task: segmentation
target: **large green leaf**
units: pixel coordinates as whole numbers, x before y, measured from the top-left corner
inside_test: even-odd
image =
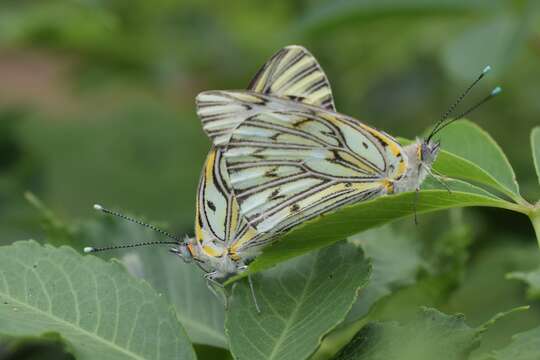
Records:
[[[433,168],[447,176],[477,182],[491,187],[515,199],[519,197],[519,189],[514,172],[506,156],[497,144],[489,135],[477,125],[467,120],[460,120],[442,130],[439,134],[442,148],[449,153],[441,153],[441,158],[437,160]]]
[[[322,337],[342,321],[356,299],[358,290],[365,286],[370,272],[370,267],[368,262],[354,245],[346,243],[340,243],[282,264],[275,268],[254,277],[255,293],[261,308],[260,315],[256,311],[250,291],[245,281],[238,283],[233,292],[230,310],[227,315],[226,325],[232,351],[237,359],[284,359],[299,360],[304,359],[314,352],[319,345]]]
[[[122,250],[97,253],[99,257],[108,258],[112,256],[118,256],[131,274],[146,280],[157,290],[166,296],[169,302],[175,306],[178,315],[192,342],[226,348],[227,342],[224,331],[224,305],[209,291],[200,269],[192,264],[187,264],[171,254],[163,247],[157,247],[152,249],[144,248],[132,250]],[[50,210],[45,206],[33,194],[27,193],[26,198],[39,212],[45,232],[47,241],[55,245],[67,243],[81,247],[86,246],[108,246],[116,244],[163,240],[161,235],[134,224],[121,220],[100,217],[100,221],[85,221],[75,224],[65,224]]]
[[[540,184],[540,127],[536,127],[532,130],[531,135],[531,142],[533,158],[534,164],[538,178]]]
[[[46,332],[57,332],[68,341],[78,359],[194,359],[195,355],[188,339],[172,308],[146,283],[129,276],[118,262],[107,263],[93,256],[81,256],[69,247],[54,248],[48,245],[42,246],[33,241],[21,241],[9,246],[0,246],[0,262],[2,269],[0,276],[0,333],[16,336],[36,336]]]
[[[104,257],[118,256],[132,275],[145,279],[158,291],[166,296],[169,302],[174,305],[178,315],[192,342],[226,348],[227,342],[224,331],[224,306],[209,290],[203,277],[202,271],[194,264],[186,264],[180,258],[169,253],[167,247],[159,246],[158,247],[133,249],[129,252],[124,249],[97,254]],[[161,236],[138,225],[115,219],[102,219],[98,222],[85,222],[80,225],[79,238],[86,243],[82,246],[102,246],[149,241],[163,240]]]
[[[498,360],[536,360],[540,358],[540,327],[538,327],[533,329],[513,336],[511,344],[502,349],[494,351],[488,356],[480,357],[481,359]]]

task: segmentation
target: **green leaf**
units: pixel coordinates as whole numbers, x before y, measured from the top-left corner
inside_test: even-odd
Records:
[[[146,280],[158,291],[166,296],[167,300],[174,305],[179,318],[186,330],[192,342],[225,348],[227,344],[224,328],[224,320],[225,314],[224,305],[209,290],[203,277],[202,271],[193,263],[187,264],[178,257],[170,253],[166,247],[132,249],[131,251],[121,250],[112,252],[96,253],[101,257],[118,256],[131,274]],[[104,246],[118,244],[163,240],[161,236],[138,225],[115,219],[102,219],[98,222],[85,222],[80,225],[79,237],[84,241],[85,246]]]
[[[519,189],[514,172],[508,160],[503,152],[493,139],[477,125],[467,120],[460,120],[442,130],[439,134],[442,148],[447,151],[440,154],[440,158],[434,163],[434,169],[449,177],[480,183],[493,188],[507,195],[513,199],[519,198]]]
[[[81,256],[69,247],[54,248],[48,245],[42,246],[33,241],[21,241],[9,246],[0,246],[0,261],[2,268],[0,279],[0,332],[16,336],[37,336],[45,332],[57,332],[69,342],[77,359],[171,359],[195,359],[193,349],[172,308],[146,283],[129,276],[118,262],[107,263],[93,256]]]
[[[481,335],[489,326],[502,317],[512,312],[526,309],[518,308],[498,314],[480,327],[472,328],[466,325],[464,315],[446,315],[434,309],[423,308],[409,321],[402,324],[395,322],[373,322],[368,324],[357,333],[351,342],[336,355],[335,360],[373,360],[378,359],[423,360],[441,359],[448,360],[460,360],[468,358],[471,351],[478,347]]]
[[[534,127],[531,133],[531,142],[533,158],[534,164],[538,178],[540,184],[540,127]]]
[[[378,322],[370,323],[357,333],[353,339],[334,359],[339,360],[362,360],[389,359],[412,360],[430,360],[438,358],[448,360],[461,360],[467,358],[468,354],[478,345],[477,330],[468,326],[465,322],[464,315],[446,315],[434,309],[425,308],[418,312],[413,320],[405,324],[401,324],[394,322]]]
[[[237,359],[285,359],[299,360],[304,359],[314,352],[319,345],[323,336],[338,325],[344,318],[356,299],[358,290],[366,285],[370,272],[370,267],[368,262],[353,244],[341,243],[290,261],[257,276],[253,279],[256,296],[261,308],[261,314],[256,312],[250,290],[245,281],[237,284],[233,291],[231,304],[226,321],[227,332],[230,339],[231,350]]]
[[[493,360],[536,360],[540,358],[540,326],[531,330],[517,334],[513,336],[511,344],[502,349],[493,351],[491,355],[486,358]]]
[[[403,193],[397,195],[383,196],[376,199],[355,204],[341,209],[335,212],[307,222],[283,236],[279,242],[265,249],[261,255],[250,265],[249,272],[256,272],[271,267],[277,263],[346,238],[359,232],[414,214],[415,193]],[[510,209],[517,211],[524,211],[516,205],[500,199],[472,185],[457,181],[448,181],[449,186],[453,189],[451,193],[445,190],[431,189],[420,192],[416,210],[418,214],[457,207],[474,206],[486,206]],[[235,277],[227,282],[230,283],[239,277]],[[427,182],[426,187],[432,186]]]

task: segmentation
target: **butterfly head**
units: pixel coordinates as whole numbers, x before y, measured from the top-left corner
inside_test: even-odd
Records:
[[[423,140],[419,145],[417,154],[419,163],[424,165],[431,166],[436,159],[438,155],[440,148],[440,141]]]
[[[185,237],[187,238],[182,242],[171,248],[170,247],[170,252],[180,257],[184,262],[188,263],[192,262],[193,258],[193,256],[189,243],[189,238]]]

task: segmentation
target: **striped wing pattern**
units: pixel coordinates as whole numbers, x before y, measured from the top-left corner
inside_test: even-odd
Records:
[[[242,244],[248,242],[256,237],[255,231],[240,214],[239,205],[234,196],[228,182],[224,159],[220,150],[213,148],[207,158],[200,181],[198,191],[195,231],[198,250],[211,257],[220,258],[226,255],[231,255],[234,260],[240,259],[239,251]]]
[[[270,242],[275,236],[311,218],[327,213],[344,205],[369,199],[382,194],[394,192],[392,182],[403,176],[407,168],[407,160],[399,143],[386,134],[369,127],[352,118],[336,113],[330,85],[321,67],[307,50],[299,46],[288,46],[278,52],[261,68],[245,91],[207,91],[197,95],[197,113],[203,124],[204,131],[211,139],[215,147],[210,154],[199,186],[196,232],[196,237],[208,256],[219,257],[228,253],[234,259],[244,259]]]
[[[260,233],[283,232],[306,220],[333,210],[344,205],[368,199],[384,193],[392,192],[391,182],[405,174],[406,162],[401,147],[394,139],[351,118],[319,108],[304,105],[301,110],[275,111],[269,110],[260,112],[243,121],[234,131],[224,153],[230,183],[239,204],[241,215]],[[287,108],[286,104],[273,104],[266,109]],[[268,103],[284,101],[267,97]],[[294,109],[296,104],[291,104],[290,109]]]
[[[254,95],[258,93],[306,104],[318,106],[330,110],[334,110],[333,98],[329,82],[317,61],[305,48],[298,46],[288,46],[277,52],[259,71],[253,79],[247,91],[208,91],[200,93],[196,98],[197,114],[203,124],[203,129],[216,146],[224,145],[229,141],[231,132],[245,119],[261,111],[261,108],[267,107],[269,103]]]
[[[335,110],[331,88],[328,80],[324,72],[313,55],[308,50],[301,46],[291,45],[282,49],[272,56],[270,60],[262,67],[252,80],[247,89],[266,95],[271,94],[276,97],[284,98],[302,102],[306,104],[318,106],[328,110]]]

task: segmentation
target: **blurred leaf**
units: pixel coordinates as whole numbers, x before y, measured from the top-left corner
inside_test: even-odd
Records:
[[[534,164],[538,178],[540,184],[540,127],[536,127],[532,130],[531,135],[531,142],[533,158]]]
[[[525,45],[525,42],[527,33],[519,30],[524,21],[505,12],[505,15],[490,18],[482,22],[474,22],[474,25],[466,29],[452,41],[445,46],[443,53],[443,63],[452,76],[463,81],[470,81],[471,77],[478,73],[487,65],[491,65],[497,74],[502,74],[505,67],[509,65],[516,55],[518,50]]]
[[[442,359],[449,360],[453,359],[460,360],[465,358],[478,345],[478,330],[470,327],[466,324],[463,315],[448,316],[433,309],[426,308],[418,312],[415,318],[409,322],[401,325],[394,322],[371,323],[364,327],[353,339],[334,359],[339,360],[363,360],[378,359],[423,360]]]
[[[200,130],[200,125],[193,115],[179,114],[164,105],[143,96],[136,104],[134,99],[127,103],[123,102],[116,104],[117,108],[102,112],[98,109],[78,119],[46,119],[39,117],[24,122],[19,129],[25,150],[34,153],[44,167],[39,181],[46,191],[39,193],[42,200],[55,212],[74,218],[88,215],[92,205],[97,202],[117,206],[170,222],[178,229],[192,231],[197,183],[205,154],[208,150],[208,142]]]
[[[494,313],[529,303],[524,297],[524,286],[518,282],[505,280],[505,275],[510,272],[527,271],[538,266],[540,257],[537,246],[529,241],[529,245],[525,245],[523,240],[514,236],[503,242],[492,235],[487,235],[479,245],[483,244],[468,266],[465,276],[460,285],[455,291],[448,295],[442,308],[447,312],[460,312],[466,315],[471,324],[479,324]],[[532,307],[528,312],[505,318],[490,328],[483,341],[479,351],[485,352],[501,346],[515,333],[538,325],[538,320],[540,316],[540,308],[532,302]]]
[[[246,281],[236,284],[226,322],[227,331],[231,344],[231,350],[237,359],[290,359],[299,360],[304,359],[314,352],[321,342],[322,337],[342,321],[356,299],[358,290],[366,285],[370,272],[369,264],[360,251],[351,244],[341,243],[281,264],[277,267],[254,277],[255,293],[261,308],[261,314],[257,313]]]
[[[77,358],[82,359],[108,358],[135,359],[151,358],[156,359],[194,359],[195,355],[188,339],[174,312],[167,303],[144,282],[130,277],[118,263],[106,263],[93,256],[81,256],[69,247],[54,248],[47,245],[43,247],[32,241],[21,241],[9,246],[0,246],[0,262],[2,266],[0,289],[0,333],[7,333],[14,336],[36,336],[46,331],[57,331],[70,343]]]
[[[536,360],[540,358],[540,326],[531,330],[517,334],[512,337],[512,343],[504,348],[502,349],[493,351],[489,356],[478,357],[482,359],[497,360]]]
[[[12,338],[14,337],[0,335],[0,360],[71,360],[75,359],[71,352],[70,348],[57,333],[46,333],[39,337],[22,337]]]
[[[73,229],[71,229],[65,224],[48,208],[44,205],[40,199],[30,192],[26,192],[25,195],[26,200],[36,209],[40,216],[41,220],[41,225],[45,233],[45,241],[54,246],[69,245],[73,246],[78,245],[76,242]]]
[[[391,293],[394,289],[413,284],[420,269],[427,265],[420,255],[421,245],[417,238],[408,232],[400,232],[389,226],[363,232],[349,240],[362,248],[367,258],[371,260],[373,270],[371,278],[366,288],[362,290],[360,295],[347,316],[346,322],[354,321],[366,315],[373,304],[381,298]]]
[[[373,18],[379,19],[390,16],[406,16],[413,19],[424,16],[426,17],[438,15],[464,14],[468,13],[488,10],[497,6],[491,2],[491,7],[488,2],[475,0],[468,1],[464,0],[459,0],[455,1],[449,0],[403,0],[399,1],[391,0],[342,0],[338,1],[317,3],[313,7],[304,17],[301,21],[301,29],[305,31],[319,30],[326,27],[353,21],[359,22],[366,19]]]
[[[540,299],[540,269],[537,269],[533,271],[523,272],[517,271],[508,273],[506,276],[507,279],[512,279],[519,280],[527,284],[527,294],[528,298],[532,300],[536,300]]]
[[[407,360],[430,360],[434,359],[459,360],[466,359],[472,350],[478,346],[480,341],[480,336],[486,329],[490,325],[499,318],[511,312],[522,309],[514,309],[506,313],[499,314],[485,324],[477,328],[472,328],[466,325],[464,315],[446,315],[434,309],[424,308],[417,313],[413,319],[403,324],[392,322],[378,322],[370,323],[357,333],[353,339],[334,359],[339,360],[360,360],[381,359],[390,360],[394,359]]]
[[[414,317],[419,306],[439,307],[447,301],[449,295],[456,286],[456,280],[451,277],[440,275],[441,276],[428,277],[420,280],[411,286],[400,289],[381,299],[370,309],[367,319],[371,321],[378,320],[409,321]]]
[[[434,164],[434,169],[449,177],[472,181],[489,186],[513,198],[519,198],[519,187],[517,183],[515,174],[506,156],[502,150],[489,134],[474,123],[464,120],[460,120],[442,130],[438,135],[441,140],[441,147],[449,153],[441,153],[441,158]]]
[[[224,306],[209,290],[203,277],[202,271],[193,263],[188,264],[179,258],[168,252],[166,247],[159,247],[151,248],[142,248],[130,251],[122,250],[98,253],[100,257],[106,257],[118,256],[122,262],[133,276],[142,278],[149,282],[159,293],[164,294],[168,301],[173,304],[180,320],[187,332],[192,342],[225,348],[228,346],[224,328]],[[116,219],[103,219],[98,222],[85,222],[80,225],[79,238],[85,245],[100,246],[162,240],[162,236],[140,226]]]

